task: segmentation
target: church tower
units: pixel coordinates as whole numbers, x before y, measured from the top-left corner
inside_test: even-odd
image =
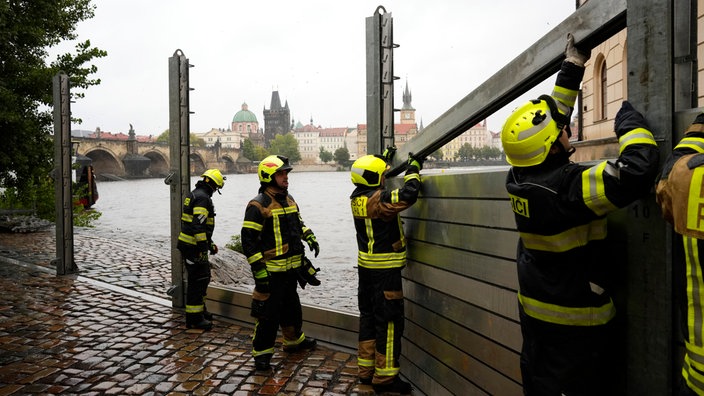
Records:
[[[415,110],[411,104],[411,95],[410,91],[408,87],[408,83],[406,80],[406,86],[404,90],[403,97],[403,105],[400,112],[400,118],[401,116],[400,124],[416,124],[415,117]]]
[[[290,116],[290,112],[287,101],[282,108],[278,91],[273,91],[271,99],[270,109],[264,108],[263,112],[264,118],[264,129],[265,141],[267,148],[276,135],[283,135],[289,132],[291,123]]]

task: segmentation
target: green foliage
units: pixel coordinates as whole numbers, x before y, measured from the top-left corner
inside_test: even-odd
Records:
[[[242,144],[241,151],[241,155],[248,159],[252,161],[259,161],[268,156],[268,152],[262,147],[256,146],[250,138],[245,138]]]
[[[81,204],[76,204],[73,208],[73,222],[74,226],[81,227],[88,227],[92,228],[95,227],[94,222],[98,220],[102,215],[102,213],[96,210],[92,209],[85,209]]]
[[[336,163],[343,167],[350,165],[349,163],[350,158],[350,154],[346,146],[344,146],[337,149],[334,154],[334,159]]]
[[[429,156],[437,160],[442,160],[443,158],[443,153],[442,149],[438,149]]]
[[[455,159],[461,161],[469,161],[474,159],[481,160],[487,160],[498,159],[501,157],[501,153],[500,149],[493,147],[486,146],[480,147],[474,147],[468,143],[465,143],[458,151],[455,155]]]
[[[231,236],[230,242],[226,244],[226,247],[231,250],[244,254],[240,235],[235,235]]]
[[[325,163],[332,161],[334,157],[333,154],[326,150],[325,150],[323,146],[320,146],[320,148],[319,157],[322,162]]]
[[[91,47],[90,40],[76,44],[75,53],[60,54],[52,63],[48,61],[48,49],[63,41],[76,39],[75,27],[77,23],[93,17],[95,7],[90,4],[90,0],[63,0],[59,1],[7,1],[0,3],[0,95],[0,134],[3,138],[3,143],[0,147],[0,186],[6,189],[4,195],[13,196],[16,201],[12,203],[24,209],[34,209],[44,218],[53,218],[48,212],[53,213],[53,181],[48,177],[53,168],[53,122],[51,110],[53,103],[53,78],[60,70],[69,76],[72,100],[84,97],[81,91],[101,82],[90,78],[97,70],[97,66],[89,64],[95,59],[106,56],[107,52]]]
[[[189,144],[193,147],[206,147],[206,143],[204,139],[200,138],[197,134],[191,133],[189,135]],[[158,142],[165,143],[169,143],[170,133],[169,129],[167,129],[159,135],[156,140]]]
[[[273,141],[270,142],[269,152],[272,154],[281,155],[288,157],[291,162],[296,162],[301,160],[301,155],[300,155],[298,142],[292,133],[288,133],[284,135],[276,135]]]

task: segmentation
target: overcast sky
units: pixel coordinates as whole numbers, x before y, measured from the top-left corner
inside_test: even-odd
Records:
[[[394,51],[394,74],[400,78],[395,85],[395,106],[400,109],[407,80],[417,121],[429,124],[562,21],[574,11],[574,0],[545,0],[538,2],[519,0],[472,1],[468,0],[390,0],[385,2],[365,0],[334,1],[330,0],[258,0],[244,1],[222,0],[95,0],[95,17],[78,25],[79,40],[91,40],[92,45],[107,51],[109,56],[96,61],[101,84],[88,90],[85,97],[72,105],[72,114],[84,121],[72,129],[128,132],[131,123],[138,135],[157,135],[168,128],[168,61],[177,49],[182,50],[194,66],[190,71],[191,132],[205,132],[213,128],[228,128],[235,114],[245,101],[263,128],[263,108],[270,108],[272,90],[278,90],[283,105],[287,100],[293,120],[325,127],[354,127],[359,123],[366,123],[366,78],[365,21],[381,5],[393,16],[394,42],[401,46]],[[489,130],[498,131],[511,109],[505,109],[488,118]],[[74,43],[66,43],[52,52],[73,49]],[[554,79],[543,84],[550,90]]]

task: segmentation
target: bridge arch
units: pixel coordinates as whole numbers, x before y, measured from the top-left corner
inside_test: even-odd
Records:
[[[108,178],[112,175],[121,177],[125,175],[124,163],[110,150],[102,147],[94,148],[88,151],[83,154],[91,159],[95,174],[98,179],[103,179]]]
[[[229,155],[225,155],[221,157],[220,161],[225,163],[225,165],[224,169],[222,169],[223,172],[228,174],[235,173],[237,172],[236,161],[236,159],[234,159]]]
[[[201,153],[195,152],[191,152],[189,156],[190,160],[190,168],[191,174],[196,174],[201,175],[206,169],[206,161]]]
[[[155,150],[149,150],[142,155],[150,160],[150,164],[148,170],[148,175],[155,177],[157,176],[162,177],[168,175],[169,171],[169,162],[168,158],[164,156],[162,152]]]

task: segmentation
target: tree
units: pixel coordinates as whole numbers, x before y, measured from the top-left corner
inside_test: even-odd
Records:
[[[335,162],[339,164],[341,166],[345,167],[349,164],[350,156],[349,152],[346,146],[344,146],[337,149],[334,154],[334,158]]]
[[[288,157],[291,162],[301,161],[301,156],[299,150],[298,142],[292,133],[288,133],[284,135],[276,135],[273,141],[270,142],[269,153],[277,155],[282,155]]]
[[[455,155],[455,159],[459,159],[459,161],[469,161],[473,159],[477,156],[477,151],[470,143],[463,144]]]
[[[433,158],[438,161],[443,159],[443,152],[441,148],[430,154],[431,159],[432,158]]]
[[[75,27],[77,23],[93,17],[95,6],[91,5],[89,0],[64,0],[60,1],[7,1],[0,3],[0,93],[0,132],[3,142],[0,148],[0,186],[5,187],[4,198],[16,195],[18,206],[36,209],[41,217],[54,218],[53,182],[48,176],[53,168],[53,140],[52,133],[53,77],[62,70],[70,79],[72,101],[84,97],[82,90],[100,83],[100,79],[91,79],[98,67],[89,63],[108,54],[104,51],[92,46],[88,40],[77,44],[74,53],[60,54],[52,63],[48,62],[48,49],[63,41],[76,39]]]
[[[207,146],[205,140],[194,133],[189,133],[189,142],[191,146],[196,147],[200,147],[202,148]],[[169,143],[170,139],[170,133],[169,129],[167,129],[159,135],[156,140],[158,142],[165,143]]]
[[[321,161],[325,164],[328,162],[332,161],[334,157],[332,153],[328,151],[322,146],[320,146],[319,157]]]

